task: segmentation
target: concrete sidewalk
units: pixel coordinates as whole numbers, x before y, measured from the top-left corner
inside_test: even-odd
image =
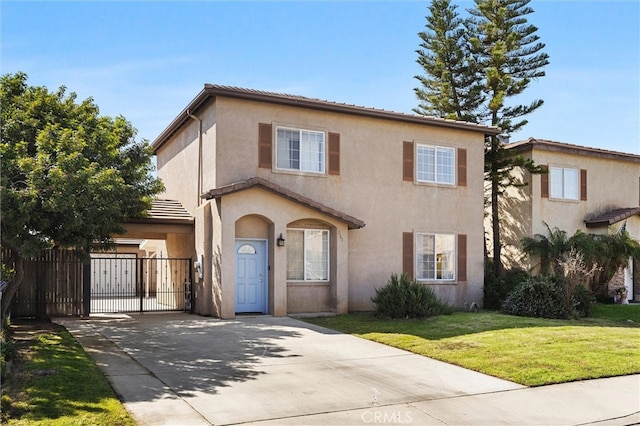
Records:
[[[351,425],[384,424],[441,425],[627,425],[640,423],[640,375],[628,376],[530,388],[379,344],[311,325],[291,318],[247,317],[227,321],[184,314],[145,315],[56,320],[73,334],[102,369],[126,407],[141,425],[200,425],[249,424],[272,425]]]

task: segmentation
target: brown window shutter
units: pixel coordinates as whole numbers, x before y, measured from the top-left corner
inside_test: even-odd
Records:
[[[272,125],[265,123],[259,123],[259,158],[258,167],[263,168],[272,168]]]
[[[457,162],[458,182],[458,186],[467,186],[467,150],[460,148],[457,151]]]
[[[546,198],[550,197],[549,196],[549,171],[548,166],[541,166],[543,173],[542,172],[540,176],[541,178],[541,197]]]
[[[457,261],[457,281],[467,281],[467,234],[458,234]]]
[[[331,131],[328,135],[328,152],[329,156],[328,161],[328,173],[331,175],[340,175],[340,133],[331,133]]]
[[[405,141],[403,143],[403,181],[414,181],[414,146],[413,142]]]
[[[587,199],[587,170],[581,168],[580,173],[580,196],[582,201],[586,201]]]
[[[403,232],[403,273],[407,275],[411,279],[413,279],[414,273],[414,264],[413,243],[414,239],[413,232]]]

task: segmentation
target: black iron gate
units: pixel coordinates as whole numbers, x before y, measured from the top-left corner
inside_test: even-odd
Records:
[[[133,255],[96,255],[91,258],[90,289],[87,282],[84,287],[90,292],[90,313],[145,312],[179,311],[192,312],[193,301],[192,282],[192,261],[188,258],[137,258]]]

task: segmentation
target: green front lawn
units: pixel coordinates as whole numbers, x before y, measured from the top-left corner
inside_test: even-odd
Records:
[[[626,305],[611,305],[604,308],[596,307],[593,317],[579,320],[555,320],[510,316],[488,311],[479,313],[457,313],[419,320],[386,320],[377,318],[370,314],[357,314],[328,317],[304,318],[308,322],[454,364],[528,386],[534,386],[588,379],[640,373],[640,306]]]
[[[2,384],[2,413],[1,424],[9,425],[136,425],[134,421],[116,397],[113,390],[100,370],[79,344],[63,327],[48,323],[31,324],[27,323],[11,327],[21,331],[15,333],[17,354],[10,371]]]

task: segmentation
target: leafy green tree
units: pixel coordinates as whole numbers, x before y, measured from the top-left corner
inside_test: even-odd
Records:
[[[24,276],[24,260],[47,248],[56,247],[73,249],[86,258],[92,245],[110,246],[113,235],[124,233],[123,223],[129,218],[142,216],[149,207],[153,197],[164,189],[162,183],[152,175],[151,148],[147,141],[135,142],[136,131],[129,122],[122,117],[113,118],[100,115],[98,108],[90,98],[77,104],[75,93],[67,94],[64,86],[53,92],[44,87],[28,86],[26,73],[6,74],[0,78],[1,126],[0,158],[2,172],[0,178],[1,228],[2,249],[9,249],[10,257],[3,259],[3,269],[8,285],[2,297],[2,318],[7,313],[12,299]]]
[[[471,18],[463,21],[455,13],[455,8],[448,0],[433,1],[430,9],[431,15],[427,17],[427,30],[422,42],[418,62],[422,65],[426,75],[418,78],[425,89],[417,88],[416,92],[423,103],[415,111],[419,113],[432,113],[444,118],[455,118],[500,127],[504,133],[513,133],[528,123],[522,117],[533,112],[543,104],[543,100],[536,100],[527,105],[508,105],[507,100],[521,95],[533,80],[545,75],[543,67],[548,64],[548,55],[542,52],[544,45],[536,34],[537,28],[527,22],[526,16],[534,12],[528,5],[531,0],[475,0],[475,7],[469,10]],[[521,185],[511,172],[516,168],[524,168],[532,173],[542,173],[542,169],[530,160],[507,152],[499,137],[487,137],[485,145],[485,178],[488,188],[492,219],[494,275],[499,276],[502,270],[500,228],[499,199],[507,187]],[[478,94],[473,84],[468,92],[451,90],[451,88],[466,87],[462,83],[472,76],[482,87]],[[456,66],[448,65],[455,61]]]

